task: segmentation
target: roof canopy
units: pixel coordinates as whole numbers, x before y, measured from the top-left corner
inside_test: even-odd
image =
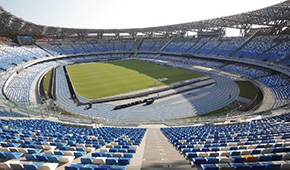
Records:
[[[73,35],[77,35],[82,37],[86,37],[90,34],[96,34],[101,36],[104,34],[113,34],[118,36],[122,33],[126,33],[133,36],[137,35],[138,33],[142,33],[148,35],[156,33],[167,34],[171,34],[178,33],[183,34],[189,31],[196,32],[206,30],[218,30],[224,28],[236,28],[245,30],[250,28],[254,25],[258,25],[271,27],[276,28],[289,27],[290,23],[290,0],[288,0],[281,3],[271,6],[253,11],[229,16],[193,22],[162,26],[154,27],[141,28],[123,29],[79,29],[69,28],[55,27],[40,25],[35,24],[24,20],[11,14],[0,7],[0,35],[10,37],[14,37],[18,35],[28,35],[32,36],[36,38],[45,37],[64,37]]]

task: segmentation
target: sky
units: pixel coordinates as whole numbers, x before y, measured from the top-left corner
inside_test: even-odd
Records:
[[[282,2],[284,0],[0,0],[0,5],[6,10],[23,19],[37,24],[73,28],[117,29],[124,28],[135,28],[159,26],[189,22],[236,14],[261,8]]]

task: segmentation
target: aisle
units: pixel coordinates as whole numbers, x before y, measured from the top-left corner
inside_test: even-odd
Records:
[[[155,127],[151,128],[147,128],[147,132],[145,150],[144,152],[142,166],[141,170],[150,170],[154,169],[158,170],[175,169],[181,170],[196,169],[191,167],[190,162],[185,159],[173,146],[163,134],[160,130],[159,128],[153,128]]]

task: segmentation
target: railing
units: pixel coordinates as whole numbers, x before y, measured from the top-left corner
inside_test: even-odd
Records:
[[[150,124],[164,124],[170,126],[192,125],[201,124],[210,124],[230,122],[232,119],[238,122],[258,117],[262,118],[272,116],[276,111],[281,110],[285,110],[289,110],[290,104],[287,104],[274,109],[261,112],[256,112],[252,111],[246,112],[241,112],[237,110],[234,110],[208,116],[199,117],[188,119],[165,120],[151,121],[139,121],[113,120],[98,118],[77,114],[70,113],[68,114],[60,114],[60,110],[54,105],[52,101],[48,101],[44,104],[41,105],[37,104],[32,104],[28,102],[18,103],[16,104],[12,102],[8,101],[4,99],[0,99],[1,103],[5,104],[5,110],[11,113],[11,117],[14,117],[13,113],[18,113],[28,117],[39,118],[43,118],[54,117],[61,121],[68,122],[74,122],[86,124],[103,124],[109,126],[136,126]]]

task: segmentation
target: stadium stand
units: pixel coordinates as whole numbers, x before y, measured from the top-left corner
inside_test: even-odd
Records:
[[[222,126],[208,125],[182,127],[162,128],[161,130],[170,141],[185,157],[187,159],[195,166],[200,166],[202,170],[209,169],[238,169],[238,167],[242,167],[245,169],[289,169],[289,156],[288,152],[289,148],[288,123],[290,114],[287,113],[282,115],[255,120],[239,124],[226,125]]]
[[[26,169],[41,169],[42,166],[50,169],[54,169],[64,163],[73,163],[76,158],[81,157],[79,164],[76,166],[86,167],[90,164],[95,167],[107,166],[112,169],[126,169],[126,165],[129,165],[131,160],[138,149],[146,130],[139,128],[125,128],[103,127],[93,128],[73,127],[73,125],[44,120],[22,119],[1,119],[1,147],[0,157],[6,161],[0,163],[0,167],[6,169],[13,169],[17,166]],[[65,166],[65,169],[73,169],[71,168],[77,165],[74,164]],[[88,154],[92,156],[87,156]]]
[[[290,93],[290,47],[289,10],[290,0],[265,8],[230,16],[174,25],[147,28],[116,30],[79,29],[59,28],[34,24],[23,20],[0,8],[0,118],[0,169],[55,169],[78,170],[106,169],[117,170],[134,169],[131,164],[138,162],[138,168],[176,169],[229,170],[250,169],[285,170],[290,169],[290,140],[289,127],[290,115],[289,111]],[[64,67],[69,64],[128,59],[135,59],[166,66],[197,71],[206,74],[206,80],[180,88],[158,93],[159,99],[148,105],[136,105],[113,111],[116,106],[136,102],[134,98],[121,101],[94,104],[89,107],[78,103],[88,103],[92,101],[77,94],[72,97]],[[262,103],[255,104],[257,96],[253,101],[240,96],[240,90],[235,80],[248,80],[261,90]],[[55,87],[55,99],[40,98],[40,83],[46,72],[55,67],[55,74],[50,85]],[[28,35],[36,38],[30,45],[19,45],[14,38],[20,35]],[[225,37],[224,32],[227,27],[241,28],[243,35],[236,37]],[[240,109],[244,103],[256,105],[245,112]],[[186,34],[196,29],[196,37]],[[221,109],[226,110],[218,114],[212,113]],[[8,37],[9,41],[3,41],[1,36]],[[251,25],[264,25],[257,29]],[[125,37],[119,36],[121,32],[127,33]],[[178,125],[178,127],[166,127],[166,125]],[[141,125],[142,128],[127,128]],[[106,37],[105,34],[116,35]],[[180,153],[184,158],[179,159]],[[138,100],[145,100],[141,96]],[[44,119],[35,119],[40,116]],[[175,94],[168,97],[169,93]]]

